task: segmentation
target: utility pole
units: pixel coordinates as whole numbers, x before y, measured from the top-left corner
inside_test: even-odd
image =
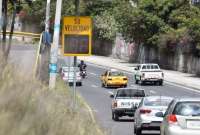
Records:
[[[50,71],[49,88],[55,88],[56,79],[57,71],[57,65],[58,49],[60,33],[60,28],[61,12],[62,4],[62,0],[57,0],[56,6],[56,10],[54,27],[53,44],[51,46],[50,67],[49,65]]]
[[[46,84],[48,84],[49,80],[49,67],[50,51],[51,42],[50,31],[50,4],[51,0],[46,0],[46,10],[45,25],[45,29],[43,33],[42,34],[43,37],[42,38],[43,42],[40,48],[40,57],[38,69],[38,76],[40,80]]]
[[[45,27],[45,32],[49,32],[49,27],[50,13],[50,4],[51,0],[47,0],[46,9],[46,14]]]

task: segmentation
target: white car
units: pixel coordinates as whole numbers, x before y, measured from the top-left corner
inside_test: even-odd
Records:
[[[76,85],[77,85],[81,86],[82,84],[82,77],[80,76],[80,72],[78,68],[76,67],[77,68],[71,67],[62,67],[61,70],[61,76],[64,81],[68,82],[70,86],[72,86],[74,81],[74,68],[76,71]]]
[[[139,106],[135,112],[134,125],[134,133],[137,135],[141,135],[143,129],[144,130],[160,130],[160,125],[163,119],[162,117],[158,116],[158,113],[163,112],[161,113],[165,113],[166,110],[169,104],[173,99],[172,97],[162,96],[147,96],[149,97],[144,97],[141,102]]]
[[[152,64],[148,63],[150,64],[142,64],[138,65],[135,69],[135,82],[136,84],[140,83],[141,85],[145,83],[146,82],[152,82],[156,84],[157,82],[159,85],[163,85],[164,77],[164,75],[163,70],[162,72],[158,64]]]
[[[162,118],[162,116],[164,117],[161,125],[161,135],[200,135],[200,98],[198,97],[183,97],[181,98],[177,98],[172,101],[169,106],[166,112],[165,113],[160,115]]]
[[[142,90],[131,88],[118,88],[115,93],[116,94],[113,94],[109,97],[113,98],[111,107],[112,111],[112,119],[116,121],[120,120],[119,119],[119,117],[126,116],[130,116],[128,117],[134,116],[134,113],[142,98],[143,96],[144,98],[145,94],[144,90]]]

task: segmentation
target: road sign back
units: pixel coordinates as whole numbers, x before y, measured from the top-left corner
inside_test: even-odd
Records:
[[[90,17],[82,17],[76,16],[72,16],[70,17],[64,17],[63,22],[64,22],[62,31],[62,35],[63,51],[64,56],[86,56],[91,55],[92,37],[92,21]]]

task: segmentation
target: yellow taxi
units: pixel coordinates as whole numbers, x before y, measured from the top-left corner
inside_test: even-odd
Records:
[[[105,71],[105,73],[101,75],[102,88],[103,87],[127,87],[128,80],[127,76],[123,75],[125,74],[121,72],[114,69],[110,70]]]

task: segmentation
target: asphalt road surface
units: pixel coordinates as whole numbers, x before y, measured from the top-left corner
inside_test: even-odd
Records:
[[[14,64],[15,66],[16,71],[23,71],[26,75],[30,73],[31,74],[33,70],[35,62],[36,56],[36,50],[34,46],[32,45],[13,45],[12,44],[10,53],[9,58],[9,62]]]
[[[77,88],[80,94],[88,103],[91,107],[96,116],[96,120],[100,125],[108,134],[109,135],[133,135],[134,133],[133,123],[134,119],[130,117],[123,117],[119,119],[121,120],[116,122],[112,120],[111,115],[111,99],[109,95],[110,90],[111,92],[115,90],[114,88],[102,88],[101,86],[100,77],[102,73],[106,70],[106,68],[89,64],[87,68],[87,72],[88,74],[87,78],[83,80],[83,86]],[[200,96],[200,93],[196,92],[189,88],[187,88],[173,84],[167,83],[165,82],[163,86],[156,86],[148,84],[144,86],[142,86],[134,84],[133,74],[127,73],[125,74],[129,77],[129,82],[128,87],[136,87],[141,88],[145,90],[147,95],[162,95],[176,97],[189,96],[191,97]],[[144,131],[143,134],[146,135],[160,135],[159,131]]]

